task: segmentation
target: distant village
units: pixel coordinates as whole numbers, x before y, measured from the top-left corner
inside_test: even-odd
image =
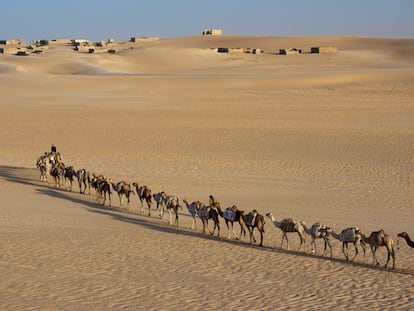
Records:
[[[131,37],[129,41],[116,42],[112,37],[106,41],[93,42],[85,39],[72,39],[34,40],[30,45],[23,40],[0,40],[0,54],[7,54],[11,55],[24,56],[40,54],[46,52],[50,48],[58,46],[68,46],[80,53],[116,53],[124,50],[133,49],[137,44],[147,42],[158,41],[159,37],[150,36],[148,37]],[[294,47],[281,48],[271,54],[286,55],[294,55],[306,53],[336,53],[338,48],[329,46],[327,47],[313,46],[307,52],[300,48]],[[260,54],[265,51],[258,47],[214,47],[210,49],[219,53],[239,53]],[[222,36],[222,29],[205,29],[202,33],[203,36]]]

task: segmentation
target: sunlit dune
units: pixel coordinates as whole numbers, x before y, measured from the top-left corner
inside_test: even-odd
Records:
[[[413,251],[397,234],[403,230],[414,236],[413,226],[414,82],[414,39],[394,39],[351,37],[256,37],[223,35],[219,36],[195,36],[134,43],[114,43],[114,53],[98,50],[93,53],[76,52],[72,46],[52,45],[37,55],[20,56],[0,54],[1,129],[0,134],[0,263],[1,269],[0,310],[47,309],[124,309],[185,310],[366,309],[410,310],[414,293],[411,285],[414,272]],[[262,215],[271,212],[277,220],[288,218],[304,221],[307,227],[319,221],[338,232],[348,227],[357,227],[366,235],[381,228],[393,239],[396,253],[396,269],[384,269],[387,253],[383,246],[376,253],[382,267],[373,266],[371,251],[367,245],[365,262],[362,250],[352,263],[345,261],[341,242],[332,238],[333,258],[322,256],[323,240],[317,240],[316,256],[312,254],[308,235],[305,250],[298,251],[299,239],[296,233],[288,233],[290,250],[281,249],[282,232],[266,217],[263,247],[251,244],[248,232],[244,241],[227,238],[229,232],[222,217],[220,238],[203,234],[200,218],[191,230],[192,219],[182,200],[208,202],[210,193],[214,195],[224,208],[235,205],[247,213],[255,209]],[[76,180],[71,191],[55,185],[51,176],[43,183],[35,162],[40,155],[50,151],[51,143],[56,145],[65,165],[121,181],[149,186],[154,194],[161,191],[178,196],[183,206],[179,211],[178,228],[168,224],[168,213],[160,219],[153,203],[151,217],[145,207],[143,213],[137,195],[131,195],[130,210],[121,209],[118,195],[112,190],[112,207],[98,203],[94,192],[81,194]],[[218,53],[217,48],[260,50],[257,54],[240,52]],[[335,47],[336,53],[310,53],[311,47]],[[295,55],[279,55],[280,49],[299,48],[302,53]],[[240,234],[239,223],[234,223],[235,233]]]

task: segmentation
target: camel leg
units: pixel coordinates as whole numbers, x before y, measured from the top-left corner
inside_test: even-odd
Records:
[[[213,231],[211,231],[208,224],[208,219],[207,222],[207,230],[208,230],[210,235],[213,235],[214,233],[215,228],[215,224],[214,223]]]
[[[314,237],[312,237],[311,246],[311,251],[312,255],[316,255],[317,254],[316,249],[316,242]],[[325,245],[325,250],[326,248],[326,243]],[[323,257],[324,252],[322,255]]]
[[[254,238],[253,232],[250,228],[249,230],[250,238],[250,242],[251,244],[256,242]]]
[[[256,243],[257,242],[254,236],[254,228],[252,228],[251,235],[252,235],[253,243]]]
[[[240,240],[243,241],[244,241],[246,233],[246,229],[241,226],[240,236]]]
[[[327,241],[324,239],[323,238],[324,242],[324,249],[322,254],[322,258],[324,256],[327,248]]]
[[[148,201],[147,199],[146,202],[148,209],[148,215],[151,216],[151,206]]]
[[[177,209],[175,211],[175,224],[178,228],[178,206]]]
[[[366,254],[366,250],[365,243],[361,240],[360,244],[364,254],[364,257],[363,262],[365,263]]]
[[[172,209],[168,208],[169,218],[169,224],[172,225],[172,215],[171,210]]]
[[[348,255],[348,244],[347,242],[343,242],[342,249],[344,255],[346,259],[347,262],[349,260]],[[345,253],[345,247],[347,251]]]
[[[104,192],[100,193],[100,203],[103,205],[105,205],[106,198],[106,194],[107,193]]]
[[[332,247],[330,243],[329,239],[324,239],[325,243],[325,250],[327,245],[328,246],[330,250],[330,255],[331,259],[333,257],[332,248]],[[324,252],[325,254],[325,251]]]
[[[352,261],[355,259],[358,254],[359,251],[357,246],[355,242],[354,244],[355,249],[355,253],[351,260]]]
[[[283,243],[286,238],[287,248],[288,249],[289,249],[287,236],[285,232],[283,232],[282,237],[281,247],[283,250]]]
[[[212,235],[214,235],[214,233],[217,226],[217,231],[218,233],[217,235],[219,238],[220,234],[220,227],[218,222],[214,221],[214,226]]]
[[[284,232],[284,237],[286,241],[287,249],[288,251],[289,249],[289,243],[288,239],[287,234],[288,233]]]
[[[306,246],[304,242],[304,239],[300,233],[298,231],[298,233],[300,240],[300,245],[298,251],[300,251],[302,247],[302,245],[304,245],[305,251],[306,253]]]
[[[371,246],[371,248],[373,259],[373,265],[376,266],[374,265],[379,265],[379,261],[377,259],[375,255],[377,248],[375,246]]]
[[[388,250],[388,255],[387,264],[386,262],[385,268],[387,268],[388,263],[390,259],[390,256],[392,256],[393,262],[393,266],[392,268],[394,271],[395,267],[395,253],[393,248],[390,250]]]
[[[203,234],[205,234],[205,233],[206,229],[205,231],[206,227],[206,219],[205,221],[202,217],[203,230]]]
[[[239,239],[237,235],[234,230],[234,222],[231,222],[232,231],[234,236],[236,240],[240,240]]]
[[[387,266],[389,262],[391,256],[390,251],[389,249],[388,252],[387,261],[384,267],[385,268],[387,268]]]
[[[228,234],[227,239],[231,239],[231,233],[228,222],[229,222],[226,218],[225,221],[228,231]]]
[[[213,237],[214,235],[214,233],[216,229],[216,222],[214,221],[213,231],[210,231],[210,233]]]

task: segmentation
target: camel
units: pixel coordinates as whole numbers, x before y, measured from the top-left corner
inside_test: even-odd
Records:
[[[96,200],[98,201],[99,199],[98,182],[103,176],[96,176],[93,172],[92,174],[91,182],[91,186],[94,190],[95,189]]]
[[[186,199],[183,199],[183,201],[192,217],[192,224],[190,228],[192,230],[194,230],[196,227],[196,219],[200,210],[203,206],[203,204],[199,201],[193,201],[190,205]]]
[[[151,210],[152,198],[151,189],[147,186],[139,186],[137,182],[134,182],[132,185],[134,186],[138,197],[141,203],[141,212],[144,212],[144,201],[145,201],[149,210],[148,216],[151,216]]]
[[[171,195],[167,195],[164,199],[164,205],[167,210],[169,214],[169,224],[172,225],[173,225],[172,218],[172,212],[176,213],[175,214],[175,219],[174,223],[177,227],[178,225],[178,208],[181,208],[182,210],[182,206],[179,204],[179,200],[178,197]],[[162,218],[164,213],[164,209],[162,206],[160,218]]]
[[[253,210],[253,211],[243,216],[243,219],[249,231],[250,235],[250,243],[256,243],[256,240],[254,236],[254,228],[257,228],[260,233],[260,242],[259,246],[263,246],[263,238],[265,231],[264,229],[265,221],[264,217],[255,210]]]
[[[364,254],[364,263],[365,261],[365,252],[366,254],[365,244],[364,240],[362,238],[362,234],[360,230],[356,227],[350,227],[345,229],[339,234],[335,233],[331,228],[328,228],[327,231],[330,234],[336,239],[342,242],[342,251],[346,259],[346,261],[349,261],[348,243],[352,243],[354,245],[355,249],[355,253],[351,260],[350,261],[353,261],[358,254],[359,253],[358,246],[359,244],[363,250]]]
[[[217,235],[219,238],[220,234],[219,216],[223,217],[223,212],[220,206],[220,204],[218,204],[217,209],[211,207],[207,205],[205,205],[200,209],[199,214],[198,214],[202,221],[203,225],[203,233],[205,233],[206,226],[208,229],[208,219],[212,219],[214,223],[214,226],[213,231],[209,231],[211,235],[214,235],[214,233],[217,227],[218,232]]]
[[[41,174],[41,181],[47,181],[47,176],[52,174],[53,167],[62,169],[65,167],[62,160],[60,153],[56,152],[48,152],[50,153],[46,153],[37,159],[37,166],[40,170]],[[55,169],[55,173],[54,180],[56,185],[56,181],[60,181],[60,176],[58,179],[56,176],[57,171]]]
[[[96,200],[99,202],[103,205],[105,204],[107,196],[108,196],[109,202],[109,206],[111,206],[111,186],[109,182],[107,177],[101,175],[97,176],[96,177],[93,173],[93,177],[91,181],[91,185],[94,189],[95,187],[96,196]]]
[[[232,232],[235,237],[236,240],[240,239],[234,231],[234,222],[238,222],[241,229],[240,238],[241,240],[243,235],[243,241],[246,234],[246,225],[244,221],[244,212],[238,209],[237,206],[233,205],[232,207],[228,207],[224,210],[223,217],[225,221],[228,231],[228,239],[231,239],[231,232]],[[230,230],[229,226],[229,222],[231,225],[231,230]]]
[[[303,227],[303,223],[300,222],[296,220],[294,220],[290,218],[284,219],[280,221],[277,221],[271,212],[266,214],[267,217],[271,219],[275,227],[281,230],[282,230],[283,234],[282,237],[281,248],[283,248],[283,243],[285,239],[286,241],[286,246],[289,251],[289,243],[287,235],[287,233],[294,232],[298,233],[298,235],[300,239],[299,251],[302,247],[303,244],[306,252],[306,243],[305,245],[306,240],[305,231]]]
[[[70,167],[64,167],[62,171],[62,175],[65,181],[65,185],[71,192],[74,178],[75,175],[76,177],[76,172],[73,166],[68,166]]]
[[[112,180],[110,180],[113,190],[117,192],[119,197],[120,203],[120,208],[122,208],[122,204],[124,196],[127,198],[127,209],[129,209],[130,205],[130,194],[134,192],[133,191],[131,184],[130,184],[125,181],[121,181],[115,184]]]
[[[90,194],[91,181],[90,174],[86,169],[81,169],[77,171],[76,174],[78,180],[79,186],[79,190],[81,194],[84,194],[86,191],[87,187],[89,187],[89,191],[88,193]],[[84,185],[84,189],[82,193],[82,185]]]
[[[47,180],[47,176],[51,175],[53,167],[57,165],[57,167],[64,167],[63,163],[62,158],[59,152],[50,152],[48,153],[46,152],[38,158],[36,162],[36,166],[40,171],[40,180],[46,182]],[[54,176],[55,182],[56,184],[56,180]]]
[[[53,164],[51,159],[46,152],[45,154],[41,156],[37,159],[36,164],[37,168],[39,168],[40,172],[40,180],[46,182],[47,180],[47,176],[49,176],[51,172],[52,166]]]
[[[330,256],[332,259],[332,247],[330,243],[329,237],[329,233],[327,231],[328,227],[325,225],[319,223],[319,222],[314,224],[309,228],[307,228],[305,223],[302,223],[305,233],[306,233],[311,236],[312,239],[311,244],[312,250],[312,254],[316,254],[316,239],[323,239],[324,241],[324,250],[322,254],[323,257],[327,249],[327,246],[329,246],[330,252]]]
[[[157,205],[156,206],[156,210],[159,211],[159,215],[161,215],[161,213],[159,209],[161,205],[162,210],[164,207],[164,200],[166,196],[166,193],[163,191],[160,192],[155,194],[153,194],[153,198]]]
[[[385,268],[387,268],[391,256],[393,260],[393,266],[392,268],[394,271],[395,267],[395,251],[393,245],[394,243],[391,237],[385,233],[383,229],[380,229],[382,230],[372,232],[369,237],[367,237],[362,234],[362,238],[364,242],[369,243],[372,252],[373,258],[373,265],[379,265],[379,262],[376,257],[375,254],[378,248],[383,246],[387,248],[388,255],[387,257],[387,261],[384,267]]]
[[[106,199],[108,195],[109,202],[109,206],[111,206],[111,186],[108,180],[104,179],[98,181],[98,188],[100,199],[102,203],[102,205],[105,205]]]
[[[63,163],[59,162],[57,162],[53,164],[51,169],[50,174],[53,178],[56,187],[60,187],[62,186],[62,182],[61,178],[63,177],[63,171],[65,167]]]
[[[402,232],[398,234],[398,237],[400,237],[404,238],[406,242],[409,247],[414,248],[414,241],[411,240],[407,232]]]

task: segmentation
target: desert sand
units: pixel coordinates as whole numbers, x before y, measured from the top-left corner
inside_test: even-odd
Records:
[[[414,237],[414,101],[414,39],[393,39],[350,37],[300,37],[192,36],[138,44],[135,48],[113,54],[81,54],[66,46],[51,47],[43,54],[23,57],[0,54],[0,236],[0,310],[275,310],[412,309],[414,305],[414,252],[397,234],[405,230]],[[381,228],[394,239],[396,270],[384,269],[386,251],[382,248],[377,251],[381,266],[373,266],[369,247],[364,261],[362,251],[353,262],[345,261],[340,242],[332,239],[333,257],[321,256],[323,243],[318,241],[317,255],[311,255],[309,236],[306,251],[298,251],[299,241],[297,234],[289,234],[290,250],[280,248],[282,233],[266,218],[264,245],[250,244],[248,236],[242,241],[227,238],[227,229],[222,218],[220,237],[203,234],[201,222],[191,231],[191,217],[185,207],[179,212],[179,227],[169,225],[167,215],[160,219],[155,212],[149,217],[142,212],[136,196],[132,196],[130,210],[120,209],[118,197],[113,193],[111,207],[97,203],[94,194],[80,194],[76,182],[72,191],[56,187],[51,179],[42,183],[34,161],[54,143],[66,164],[119,180],[148,185],[154,193],[161,191],[176,195],[182,200],[208,202],[208,196],[214,193],[223,208],[234,205],[245,211],[272,212],[276,219],[291,218],[303,221],[309,226],[319,221],[338,231],[355,225],[367,235]],[[280,48],[296,47],[306,51],[318,46],[336,46],[339,52],[331,54],[276,55]],[[264,50],[263,54],[217,53],[211,47],[250,47]]]

